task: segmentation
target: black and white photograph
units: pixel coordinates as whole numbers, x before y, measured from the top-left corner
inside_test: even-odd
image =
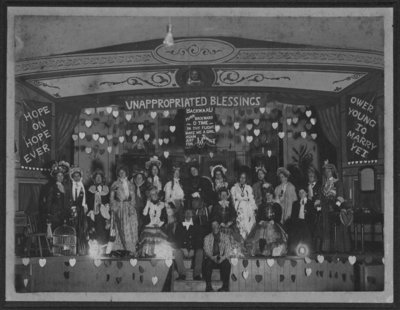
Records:
[[[8,6],[7,11],[7,38],[6,235],[6,301],[191,302],[294,302],[393,303],[394,224],[393,105],[393,9],[384,7],[344,8],[123,7],[48,7]]]

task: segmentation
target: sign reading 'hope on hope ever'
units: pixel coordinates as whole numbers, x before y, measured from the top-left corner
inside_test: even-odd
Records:
[[[376,109],[376,100],[374,100],[375,96],[372,94],[361,95],[347,96],[347,130],[346,134],[347,146],[347,152],[348,162],[364,163],[373,160],[373,161],[378,159],[378,142],[379,132]]]

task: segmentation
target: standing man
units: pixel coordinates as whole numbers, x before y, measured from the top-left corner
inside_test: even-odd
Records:
[[[204,267],[204,272],[206,283],[206,292],[212,292],[213,290],[211,283],[211,278],[213,269],[220,269],[221,278],[223,283],[222,287],[217,291],[225,292],[229,291],[229,279],[231,268],[230,263],[228,259],[230,246],[229,243],[229,237],[225,234],[220,231],[219,224],[217,220],[212,220],[212,232],[205,237],[204,244],[204,252],[206,257]]]

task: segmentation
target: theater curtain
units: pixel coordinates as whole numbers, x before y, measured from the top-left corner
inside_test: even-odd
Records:
[[[56,116],[56,159],[61,160],[61,159],[71,161],[72,158],[67,157],[72,153],[71,149],[72,145],[71,140],[72,142],[72,135],[75,127],[79,121],[79,111],[57,111]]]
[[[322,129],[324,134],[331,144],[336,147],[340,147],[340,128],[341,124],[340,119],[340,107],[339,103],[325,108],[319,107],[317,110],[318,117],[319,119],[319,123]]]

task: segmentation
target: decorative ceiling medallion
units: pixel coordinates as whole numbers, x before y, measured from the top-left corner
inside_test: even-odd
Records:
[[[206,39],[184,39],[175,41],[175,44],[171,47],[165,47],[163,44],[157,47],[154,52],[154,57],[160,61],[173,64],[192,63],[219,63],[230,59],[234,57],[236,53],[236,50],[234,46],[227,42],[219,40],[204,38]]]

